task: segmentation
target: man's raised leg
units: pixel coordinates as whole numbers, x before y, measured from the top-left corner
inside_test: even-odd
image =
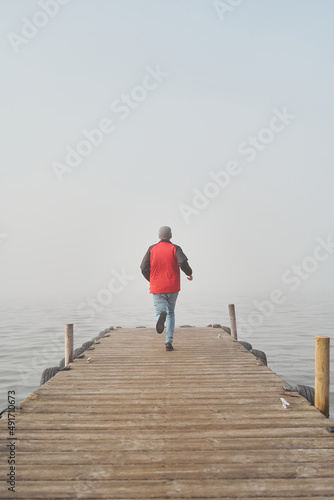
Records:
[[[157,333],[161,334],[163,332],[167,314],[167,299],[166,294],[153,294],[153,300],[156,313],[156,319],[157,321],[156,325],[156,329]]]

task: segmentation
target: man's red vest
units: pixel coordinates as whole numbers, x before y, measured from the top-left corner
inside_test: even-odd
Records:
[[[180,270],[176,255],[176,247],[169,242],[161,241],[151,248],[150,257],[150,293],[174,293],[180,291]]]

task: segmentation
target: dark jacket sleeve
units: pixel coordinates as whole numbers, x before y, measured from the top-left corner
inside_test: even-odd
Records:
[[[175,245],[176,247],[176,256],[178,264],[181,269],[187,276],[191,276],[192,274],[192,270],[188,263],[188,259],[179,246]]]
[[[140,268],[143,275],[146,279],[146,280],[150,281],[150,257],[151,247],[149,247],[142,261]]]

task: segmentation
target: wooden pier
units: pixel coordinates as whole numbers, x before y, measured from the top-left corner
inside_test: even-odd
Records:
[[[325,428],[333,424],[300,395],[283,391],[285,382],[221,329],[205,328],[180,328],[175,331],[174,352],[165,352],[164,335],[157,335],[154,329],[115,329],[91,351],[86,351],[84,359],[75,359],[70,370],[60,372],[21,403],[22,409],[16,411],[16,480],[15,493],[8,491],[6,480],[8,469],[8,433],[6,417],[0,420],[1,462],[0,498],[31,499],[175,499],[284,499],[315,499],[334,498],[334,436]],[[281,396],[291,403],[287,410],[282,407]]]

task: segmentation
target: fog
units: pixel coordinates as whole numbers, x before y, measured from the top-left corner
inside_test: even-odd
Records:
[[[83,301],[115,286],[121,302],[148,293],[148,285],[138,269],[148,246],[158,241],[159,226],[171,225],[174,242],[182,247],[193,270],[194,282],[182,281],[182,293],[198,302],[208,297],[250,294],[260,299],[279,289],[286,293],[331,293],[334,267],[333,248],[333,85],[333,2],[254,0],[250,2],[221,2],[206,0],[100,0],[42,1],[0,2],[1,101],[0,270],[0,298],[52,300],[66,298]]]

